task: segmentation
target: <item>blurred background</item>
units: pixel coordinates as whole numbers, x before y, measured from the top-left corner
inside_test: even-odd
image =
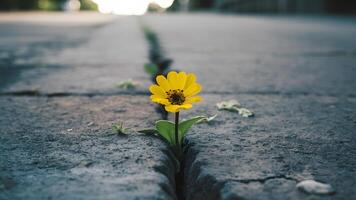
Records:
[[[0,5],[0,10],[5,11],[34,10],[57,11],[97,10],[103,13],[107,13],[127,15],[141,15],[147,12],[180,11],[212,11],[236,13],[280,13],[297,14],[301,13],[312,14],[344,14],[348,15],[352,14],[356,14],[356,1],[352,0],[174,0],[90,0],[7,0],[1,0]]]

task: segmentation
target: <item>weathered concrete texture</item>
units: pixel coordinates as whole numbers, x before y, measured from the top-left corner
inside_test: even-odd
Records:
[[[197,126],[188,136],[184,162],[185,192],[187,200],[212,199],[282,199],[348,199],[356,197],[356,138],[354,133],[356,129],[355,71],[356,56],[354,47],[356,43],[352,36],[356,34],[356,27],[350,18],[249,16],[203,14],[153,15],[145,17],[144,21],[156,31],[167,52],[174,60],[174,68],[196,73],[206,95],[203,105],[197,105],[193,113],[183,111],[183,117],[198,115],[210,115],[219,114],[214,124]],[[336,194],[329,196],[308,195],[296,189],[296,183],[307,178],[331,184],[336,190]],[[217,111],[215,104],[221,100],[237,99],[247,108],[255,112],[255,118],[244,118],[235,113]]]
[[[44,55],[50,52],[56,53],[64,48],[72,48],[84,42],[89,37],[83,34],[84,33],[93,31],[96,26],[81,26],[77,25],[73,26],[55,25],[33,23],[13,22],[1,21],[2,17],[0,13],[0,26],[1,30],[0,37],[0,72],[1,76],[0,83],[0,91],[2,91],[11,84],[19,80],[23,82],[27,81],[20,78],[36,79],[41,75],[46,74],[49,70],[58,69],[59,66],[50,65],[41,61]],[[24,70],[28,73],[23,74]]]
[[[93,23],[86,23],[82,26],[77,26],[69,22],[67,26],[63,21],[59,25],[45,20],[40,26],[45,27],[40,31],[35,31],[31,32],[27,35],[19,34],[19,36],[13,35],[4,35],[4,40],[10,38],[14,41],[45,37],[35,49],[31,44],[20,44],[12,49],[15,52],[21,51],[18,49],[28,49],[32,51],[37,49],[40,53],[33,53],[25,57],[20,55],[10,57],[13,65],[20,63],[22,65],[30,66],[34,69],[22,72],[16,83],[2,90],[6,92],[12,91],[34,90],[46,93],[99,93],[119,92],[124,90],[118,88],[120,82],[131,79],[139,84],[136,90],[141,91],[146,91],[150,80],[143,70],[144,63],[147,62],[147,54],[148,48],[142,32],[138,18],[130,17],[118,17],[107,21],[99,23],[94,20]],[[4,27],[10,26],[17,29],[19,25],[9,25],[5,23],[0,25]],[[73,20],[84,16],[78,15],[72,15]],[[32,27],[32,23],[26,22],[31,25],[29,31],[39,26]],[[76,32],[77,37],[72,36],[72,30]],[[58,30],[58,33],[53,34],[53,30]],[[7,67],[12,69],[19,65]],[[48,14],[48,18],[53,17]],[[58,40],[52,40],[53,37]],[[58,49],[58,46],[63,48]]]
[[[74,97],[52,98],[24,97],[0,97],[0,104],[0,162],[0,199],[158,199],[175,199],[174,188],[174,165],[166,146],[161,140],[135,133],[132,129],[149,128],[159,116],[154,112],[154,107],[150,105],[146,96],[123,96],[101,97]],[[111,129],[111,124],[123,121],[126,127],[132,128],[128,135],[116,135]]]
[[[174,58],[174,68],[197,73],[202,84],[205,92],[217,92],[280,93],[301,93],[343,95],[355,95],[356,82],[354,80],[356,73],[355,67],[356,59],[355,44],[356,27],[352,18],[302,17],[251,16],[203,14],[172,14],[168,15],[153,15],[145,17],[144,21],[156,31],[163,45],[170,57]]]
[[[188,134],[185,152],[185,189],[187,200],[212,199],[282,199],[353,199],[356,195],[356,139],[355,135],[356,125],[356,98],[339,98],[327,96],[299,95],[284,96],[276,95],[204,95],[204,103],[195,106],[193,113],[183,112],[183,117],[198,115],[212,115],[217,113],[218,117],[211,125],[205,124],[197,126]],[[309,195],[299,191],[295,187],[297,182],[306,179],[311,179],[330,184],[335,188],[337,194],[323,196]],[[239,100],[242,106],[255,112],[255,117],[249,118],[243,118],[239,114],[226,111],[218,111],[215,104],[221,100],[235,99]]]

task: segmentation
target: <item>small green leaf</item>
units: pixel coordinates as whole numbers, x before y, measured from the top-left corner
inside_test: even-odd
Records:
[[[206,117],[198,121],[197,124],[202,123],[208,123],[209,124],[213,122],[218,115],[219,114],[216,114],[210,117]]]
[[[206,117],[201,116],[197,116],[190,119],[186,120],[185,120],[180,123],[179,124],[179,142],[182,143],[182,140],[190,128],[195,124]]]
[[[135,82],[131,79],[129,79],[124,81],[123,81],[118,84],[118,87],[123,89],[130,90],[135,89],[138,85],[139,84]]]
[[[115,133],[121,135],[125,135],[128,133],[126,133],[129,129],[124,127],[124,123],[123,122],[119,122],[117,123],[112,125],[112,129],[114,132]]]
[[[146,63],[144,66],[145,71],[149,74],[149,75],[154,76],[158,73],[158,69],[157,65],[156,65],[152,63]]]
[[[175,138],[174,136],[175,126],[173,122],[165,120],[160,120],[156,122],[156,128],[158,132],[159,136],[160,135],[168,141],[171,146],[174,146],[175,144]]]
[[[144,129],[142,130],[138,130],[137,132],[145,134],[150,135],[158,134],[158,131],[155,129]]]

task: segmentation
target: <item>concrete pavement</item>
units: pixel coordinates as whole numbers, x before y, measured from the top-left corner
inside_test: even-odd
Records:
[[[129,17],[104,17],[98,14],[90,14],[92,21],[87,21],[88,14],[52,14],[40,14],[42,18],[33,13],[33,21],[6,15],[0,16],[0,26],[2,31],[1,42],[1,64],[0,131],[1,148],[0,159],[0,199],[176,199],[174,175],[176,167],[167,145],[157,138],[145,136],[134,131],[153,126],[155,120],[160,119],[148,97],[140,93],[146,91],[150,78],[143,70],[143,65],[147,60],[147,47],[138,19]],[[120,82],[131,79],[139,84],[135,89],[128,91],[117,86]],[[123,122],[125,127],[130,129],[126,131],[127,135],[115,134],[111,125]],[[131,92],[134,95],[123,95]]]
[[[17,16],[0,15],[0,36],[0,113],[0,170],[0,199],[176,199],[174,174],[175,166],[167,146],[158,139],[137,134],[132,130],[125,136],[112,134],[111,125],[123,120],[127,127],[138,129],[151,127],[160,116],[149,101],[147,89],[151,79],[143,70],[143,64],[147,62],[149,49],[140,26],[141,21],[156,33],[166,54],[174,60],[173,69],[195,72],[203,86],[204,101],[188,111],[182,112],[182,118],[198,115],[219,115],[212,123],[198,125],[189,132],[185,144],[185,157],[182,167],[184,174],[183,191],[177,191],[187,199],[348,199],[355,196],[356,119],[355,40],[356,27],[351,18],[252,16],[200,14],[185,14],[149,15],[141,18],[131,17],[110,17],[92,14],[89,19],[78,14],[64,15],[43,15],[24,20]],[[298,190],[295,185],[306,178],[332,185],[336,192],[331,195],[308,194]],[[235,113],[217,110],[216,103],[235,98],[244,106],[254,112],[254,117],[245,118]],[[117,87],[117,83],[131,79],[139,84],[134,90],[127,90]]]
[[[270,93],[301,93],[347,95],[355,95],[356,84],[354,80],[355,73],[354,64],[356,55],[355,48],[356,42],[353,38],[356,33],[356,28],[351,19],[335,18],[258,16],[245,16],[202,14],[193,14],[189,15],[156,15],[145,17],[145,21],[157,32],[169,56],[174,59],[174,67],[184,70],[197,73],[204,87],[204,92],[220,92],[239,93],[243,92]]]
[[[71,23],[67,24],[61,21],[52,23],[48,20],[41,22],[3,23],[4,30],[10,28],[9,33],[4,32],[2,46],[6,47],[3,54],[8,56],[9,63],[4,63],[3,66],[12,65],[11,69],[21,71],[21,77],[13,77],[16,82],[2,89],[3,92],[26,91],[34,91],[44,93],[113,93],[123,91],[117,86],[123,81],[131,79],[138,84],[136,90],[145,92],[150,80],[142,69],[145,62],[147,62],[147,46],[138,19],[133,17],[110,17],[105,21],[96,21],[94,14],[92,23],[84,23],[77,19],[85,18],[88,16],[74,15],[73,17],[78,23]],[[63,14],[62,15],[63,20],[67,20],[72,19]],[[101,15],[97,14],[97,18],[102,19]],[[13,43],[19,45],[14,47]],[[32,70],[21,70],[30,68]],[[13,36],[13,32],[18,35]]]
[[[188,135],[186,142],[184,170],[186,199],[345,199],[356,198],[356,175],[355,170],[356,140],[355,136],[356,124],[356,89],[355,50],[356,40],[352,39],[356,32],[356,27],[351,19],[320,17],[308,17],[244,16],[205,14],[192,14],[190,15],[156,15],[145,17],[144,21],[156,31],[169,56],[174,59],[174,68],[196,73],[203,86],[204,102],[195,106],[193,113],[183,111],[183,118],[198,115],[219,115],[211,125],[201,125]],[[309,179],[329,184],[337,191],[334,195],[319,195],[303,193],[295,187],[298,182]],[[246,108],[254,112],[254,117],[245,118],[235,113],[217,110],[216,103],[236,98]]]
[[[151,126],[159,116],[149,104],[148,99],[134,96],[113,96],[109,97],[68,97],[56,98],[34,97],[0,97],[1,152],[0,178],[0,199],[133,199],[175,199],[174,184],[174,179],[171,175],[176,170],[171,155],[167,153],[169,148],[159,139],[138,134],[133,129],[141,129]],[[123,121],[125,127],[131,128],[126,135],[115,134],[111,129],[111,125]]]

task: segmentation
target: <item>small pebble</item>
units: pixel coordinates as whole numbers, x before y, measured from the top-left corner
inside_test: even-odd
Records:
[[[244,117],[252,117],[254,115],[253,112],[252,112],[249,110],[245,108],[239,108],[238,110],[240,115]]]
[[[81,162],[77,165],[80,167],[89,167],[94,164],[94,162],[89,160],[84,160],[80,161]]]
[[[305,180],[300,182],[295,186],[298,188],[298,189],[304,192],[311,194],[317,194],[322,195],[331,194],[335,193],[335,191],[330,184],[327,184],[315,181],[316,180]]]

